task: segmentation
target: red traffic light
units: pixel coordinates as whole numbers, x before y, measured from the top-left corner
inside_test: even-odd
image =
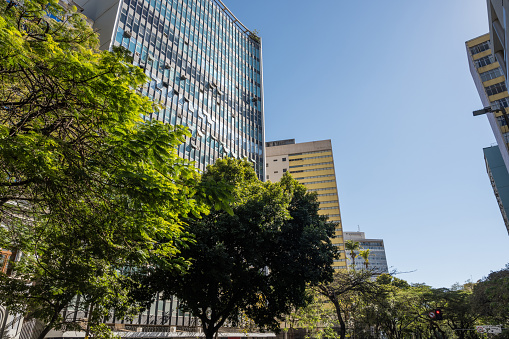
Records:
[[[435,319],[437,320],[441,320],[443,319],[441,310],[439,309],[435,309],[434,314],[435,312]]]

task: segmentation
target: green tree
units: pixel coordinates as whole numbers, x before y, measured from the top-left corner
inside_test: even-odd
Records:
[[[350,270],[352,271],[336,271],[332,282],[320,284],[314,289],[320,294],[326,298],[332,304],[339,327],[339,337],[342,339],[346,338],[347,326],[347,319],[352,316],[353,309],[355,305],[359,300],[361,296],[367,296],[372,297],[378,293],[377,285],[371,279],[372,273],[364,270],[360,271]]]
[[[196,243],[181,250],[184,256],[192,258],[192,264],[186,275],[178,276],[164,270],[150,272],[147,284],[151,285],[154,291],[164,291],[166,296],[173,295],[179,298],[187,310],[200,319],[206,338],[211,339],[224,323],[238,324],[242,315],[260,327],[278,331],[281,319],[292,310],[306,305],[310,298],[306,291],[306,286],[330,279],[335,251],[330,241],[335,226],[318,214],[319,205],[315,194],[307,193],[305,187],[286,174],[279,183],[260,182],[248,161],[224,159],[209,167],[202,177],[202,182],[227,183],[231,188],[231,193],[234,198],[231,204],[232,214],[217,209],[201,219],[193,218],[188,221],[190,231],[195,235]]]
[[[455,332],[456,336],[461,339],[478,337],[475,331],[465,331],[465,329],[474,329],[479,317],[479,312],[472,308],[472,289],[464,286],[457,285],[450,289],[445,288],[435,289],[431,290],[431,298],[433,302],[432,306],[440,307],[442,309],[444,316],[444,320],[437,325],[445,325]]]
[[[93,329],[110,310],[115,310],[119,316],[138,309],[127,293],[139,283],[130,276],[132,272],[152,264],[165,265],[168,270],[181,272],[189,263],[178,253],[188,240],[182,217],[207,211],[206,207],[193,198],[213,196],[208,188],[204,192],[198,185],[198,175],[193,166],[179,159],[176,150],[187,134],[185,130],[156,122],[143,122],[140,117],[151,113],[158,107],[135,91],[148,81],[141,69],[131,65],[125,50],[98,52],[97,38],[83,16],[58,5],[56,0],[26,0],[22,2],[0,2],[0,218],[4,227],[0,227],[0,248],[16,249],[24,253],[23,259],[13,267],[13,275],[0,274],[0,302],[11,309],[42,321],[45,327],[39,337],[43,337],[52,328],[73,328],[61,313],[65,307],[76,306],[76,296],[80,296],[80,308],[89,312],[88,320]]]
[[[365,269],[367,270],[369,266],[369,261],[370,249],[359,250],[359,255],[364,261]]]
[[[474,285],[472,299],[472,311],[479,312],[483,323],[496,325],[500,324],[504,327],[509,327],[509,264],[507,264],[505,268],[498,271],[492,272],[486,277]],[[508,331],[504,330],[502,336],[508,337]]]
[[[355,269],[355,258],[358,256],[357,251],[359,251],[361,249],[360,244],[358,241],[348,240],[345,243],[345,250],[349,251],[350,256],[352,260],[352,262],[351,266],[354,271]]]

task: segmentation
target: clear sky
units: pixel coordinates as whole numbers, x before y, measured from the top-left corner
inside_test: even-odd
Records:
[[[509,239],[485,169],[482,149],[496,143],[485,116],[473,117],[471,111],[483,108],[468,69],[465,41],[488,32],[486,0],[375,1],[317,0],[222,0],[247,28],[258,30],[263,42],[264,96],[267,141],[292,138],[299,142],[332,139],[344,231],[364,231],[367,237],[384,239],[389,266],[402,272],[413,271],[398,277],[414,283],[424,283],[436,287],[449,287],[456,282],[475,281],[509,263]]]

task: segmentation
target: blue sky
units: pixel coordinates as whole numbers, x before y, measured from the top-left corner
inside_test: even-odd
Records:
[[[373,1],[318,0],[314,1],[286,0],[222,0],[247,28],[258,30],[263,42],[266,141],[293,138],[298,142],[332,139],[344,230],[355,231],[359,227],[369,238],[384,238],[389,266],[402,272],[414,271],[398,276],[412,283],[424,283],[436,287],[449,287],[456,282],[475,281],[509,263],[509,239],[485,169],[482,149],[496,143],[486,117],[472,117],[472,110],[483,108],[468,69],[465,41],[488,32],[486,2],[482,0]]]

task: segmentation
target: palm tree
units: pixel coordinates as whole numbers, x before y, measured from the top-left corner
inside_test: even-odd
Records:
[[[360,250],[360,243],[357,241],[355,242],[351,240],[347,240],[345,243],[345,250],[349,251],[350,255],[350,256],[352,259],[352,269],[355,270],[355,257],[357,257],[357,255],[356,251]]]
[[[364,259],[364,263],[366,270],[368,270],[369,260],[370,249],[367,249],[359,251],[359,256],[363,258]]]

